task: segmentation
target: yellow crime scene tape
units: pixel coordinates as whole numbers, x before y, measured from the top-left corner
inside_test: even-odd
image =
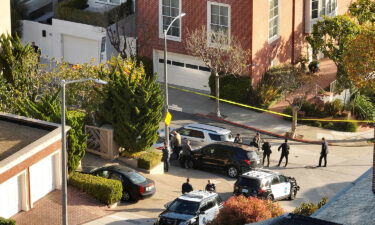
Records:
[[[171,88],[190,93],[208,97],[214,99],[219,99],[219,101],[229,103],[234,105],[241,106],[247,108],[254,109],[272,114],[273,114],[290,118],[292,118],[292,116],[287,114],[277,112],[260,108],[240,103],[224,99],[218,98],[215,96],[185,89],[173,86],[168,86]],[[375,123],[375,121],[373,120],[347,120],[323,119],[315,118],[307,119],[301,118],[297,120],[312,121],[332,122],[352,122],[371,123]]]

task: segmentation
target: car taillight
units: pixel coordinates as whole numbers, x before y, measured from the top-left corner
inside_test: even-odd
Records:
[[[158,147],[155,149],[161,150],[164,148],[162,147]]]
[[[259,189],[258,191],[258,195],[259,194],[265,193],[265,190],[261,189]]]
[[[145,192],[145,188],[143,186],[139,186],[140,195],[141,194],[143,194]]]
[[[246,164],[251,165],[251,164],[250,160],[243,160]]]

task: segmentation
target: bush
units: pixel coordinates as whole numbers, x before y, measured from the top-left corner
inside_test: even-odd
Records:
[[[291,106],[288,106],[284,109],[283,109],[282,113],[285,114],[293,116],[292,115],[292,110]],[[284,116],[283,119],[290,121],[292,121],[292,117],[288,117]]]
[[[145,71],[146,75],[151,78],[154,74],[153,69],[153,61],[149,58],[145,56],[137,56],[136,61],[137,59],[138,66],[141,66],[141,62],[143,66]]]
[[[107,18],[104,14],[96,12],[85,11],[78,9],[66,7],[59,5],[56,10],[56,16],[58,19],[65,20],[73,22],[87,24],[95,26],[105,27],[108,25]]]
[[[335,122],[333,125],[332,129],[334,130],[348,132],[355,132],[357,131],[358,127],[357,123],[351,122]]]
[[[334,125],[332,122],[328,122],[327,124],[323,125],[323,128],[328,129],[333,129]]]
[[[64,1],[60,3],[61,8],[62,7],[65,7],[75,9],[82,9],[80,10],[87,8],[87,1],[89,0],[67,0],[69,1]]]
[[[157,165],[161,162],[162,156],[161,152],[157,150],[149,150],[142,154],[140,155],[138,159],[138,168],[149,170]]]
[[[89,174],[84,174],[76,172],[69,177],[69,184],[77,188],[82,191],[83,191],[92,196],[101,202],[108,205],[117,202],[121,199],[122,195],[122,185],[120,181],[116,180],[108,179],[91,175]]]
[[[231,100],[236,102],[243,103],[247,104],[248,102],[249,92],[251,85],[250,77],[244,76],[226,75],[228,76],[221,77],[220,80],[220,98]],[[211,91],[211,95],[216,95],[215,84],[215,74],[211,74],[209,80],[209,86]]]
[[[354,99],[352,100],[350,104],[352,109],[353,114],[359,119],[366,120],[375,120],[375,106],[371,101],[371,99],[366,96],[362,95],[356,95]]]
[[[320,127],[322,127],[322,123],[318,121],[314,121],[312,125],[316,127],[322,128]]]
[[[261,221],[265,220],[282,215],[284,211],[279,205],[278,203],[274,203],[271,201],[264,200],[252,197],[246,198],[248,197],[240,196],[235,196],[230,198],[224,203],[223,207],[220,211],[216,218],[212,221],[207,224],[210,225],[228,225],[229,220],[231,225],[243,225],[249,223]]]
[[[0,225],[16,225],[16,221],[12,219],[7,219],[0,217]]]
[[[301,203],[300,206],[299,206],[293,210],[293,213],[305,216],[310,216],[316,211],[319,209],[328,202],[328,198],[327,197],[323,197],[321,201],[317,204],[311,203],[312,202],[306,203]]]
[[[327,116],[336,117],[338,117],[341,112],[343,109],[344,108],[342,103],[341,100],[337,99],[332,102],[326,103],[324,106],[324,112],[325,112]]]

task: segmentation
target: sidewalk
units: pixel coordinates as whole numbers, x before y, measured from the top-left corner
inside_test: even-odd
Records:
[[[169,105],[176,105],[182,108],[183,112],[205,116],[209,116],[211,119],[220,120],[224,122],[265,133],[276,136],[282,136],[291,129],[291,122],[283,119],[282,117],[266,113],[259,113],[251,110],[226,103],[220,103],[220,108],[223,119],[214,116],[215,106],[215,101],[204,96],[186,92],[172,88],[169,88]],[[375,131],[371,130],[353,133],[347,132],[341,132],[303,125],[298,125],[297,130],[297,135],[301,138],[296,140],[309,143],[320,143],[322,137],[325,137],[331,144],[343,146],[363,146],[370,145],[367,141],[372,139]]]

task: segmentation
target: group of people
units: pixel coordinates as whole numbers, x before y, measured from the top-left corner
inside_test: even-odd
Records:
[[[255,146],[258,150],[262,149],[263,151],[263,163],[262,161],[263,167],[266,159],[267,159],[267,166],[265,167],[269,167],[270,161],[270,155],[272,154],[271,145],[268,141],[262,139],[259,132],[258,134],[258,131],[250,143],[250,146]],[[278,147],[278,151],[282,150],[281,151],[281,155],[277,167],[278,165],[278,168],[285,157],[285,163],[284,167],[286,167],[288,163],[288,159],[290,147],[288,143],[288,139],[285,139],[284,143],[283,143]],[[322,139],[322,144],[318,167],[322,167],[322,161],[324,158],[324,167],[327,167],[328,144],[324,137]],[[240,134],[237,134],[234,140],[235,143],[239,143],[242,144],[243,142],[241,137]],[[262,145],[260,144],[263,143]]]
[[[190,192],[193,191],[193,188],[191,184],[190,185],[190,180],[191,179],[187,178],[185,183],[182,184],[182,194],[185,194]],[[208,182],[205,188],[205,191],[212,192],[216,192],[216,185],[209,180],[208,181]]]

